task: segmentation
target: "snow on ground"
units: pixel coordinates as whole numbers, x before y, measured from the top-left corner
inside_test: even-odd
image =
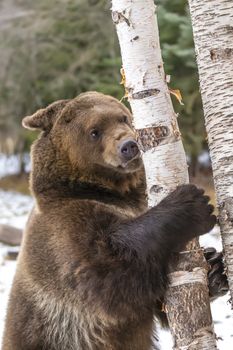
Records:
[[[8,224],[19,228],[23,228],[26,222],[28,214],[33,204],[33,201],[31,197],[12,192],[0,191],[0,223]],[[215,329],[218,339],[219,337],[218,346],[219,350],[233,350],[233,318],[229,303],[228,304],[229,295],[227,295],[218,299],[211,304],[212,312],[215,325]],[[16,262],[14,261],[5,260],[5,256],[9,247],[0,244],[0,344],[2,337],[7,301],[13,277],[15,272]],[[201,244],[204,246],[213,246],[220,250],[221,250],[221,244],[219,238],[218,230],[214,229],[212,233],[201,237]],[[159,332],[161,347],[162,350],[172,350],[172,341],[169,332],[165,331],[161,331]]]
[[[24,228],[28,215],[28,214],[31,209],[33,205],[33,201],[32,197],[20,194],[16,192],[13,192],[0,190],[0,224],[8,224],[15,227],[20,228]]]
[[[18,174],[20,170],[20,156],[16,154],[17,155],[12,155],[7,157],[5,154],[0,153],[0,178],[6,175],[9,175]],[[29,172],[31,167],[30,162],[30,157],[28,153],[25,153],[23,157],[24,157],[25,168],[26,172]]]
[[[13,192],[8,192],[0,190],[0,224],[8,224],[14,226],[18,228],[24,228],[27,218],[28,214],[31,209],[33,205],[33,201],[30,196],[26,196]],[[12,246],[11,248],[7,246],[0,243],[0,345],[3,331],[6,308],[10,289],[16,267],[16,261],[5,260],[5,257],[9,248],[12,250]]]

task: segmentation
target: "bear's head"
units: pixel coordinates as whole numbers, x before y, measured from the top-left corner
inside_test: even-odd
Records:
[[[57,101],[47,107],[38,111],[34,114],[23,119],[23,126],[30,129],[39,129],[43,131],[39,139],[34,145],[32,151],[33,173],[34,177],[40,178],[40,183],[44,181],[48,183],[50,179],[69,179],[90,180],[95,181],[96,177],[100,183],[102,179],[120,178],[136,172],[142,168],[142,163],[132,124],[132,117],[130,112],[124,105],[114,98],[95,92],[84,93],[73,99]]]

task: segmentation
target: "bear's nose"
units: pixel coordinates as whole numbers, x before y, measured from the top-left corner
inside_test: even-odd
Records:
[[[121,144],[120,151],[122,157],[126,160],[130,160],[134,158],[139,152],[139,150],[138,146],[136,142],[131,140],[127,140]]]

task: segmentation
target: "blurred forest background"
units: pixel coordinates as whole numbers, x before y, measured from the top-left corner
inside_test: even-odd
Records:
[[[0,299],[1,303],[0,314],[0,343],[11,282],[15,271],[15,261],[9,261],[17,258],[22,232],[33,203],[33,198],[21,194],[29,194],[28,183],[28,173],[30,166],[28,153],[32,142],[38,133],[22,129],[21,122],[22,118],[58,99],[72,98],[87,90],[95,90],[112,95],[121,100],[124,94],[120,73],[121,61],[118,41],[112,21],[110,12],[111,0],[0,0]],[[183,99],[183,107],[172,95],[175,111],[180,114],[178,119],[190,165],[191,181],[204,188],[215,205],[215,198],[207,147],[203,113],[200,95],[191,24],[187,0],[155,0],[158,14],[161,44],[166,74],[171,76],[170,89],[180,89]],[[225,331],[233,329],[227,298],[216,302],[214,317],[217,329],[218,339],[223,340],[221,349],[232,349],[232,334]],[[221,244],[218,236],[219,232],[217,228],[211,237],[206,235],[206,241],[202,240],[202,245],[216,247],[221,251]],[[11,248],[7,244],[17,246]],[[166,333],[163,340],[168,339]],[[169,349],[166,344],[163,349]]]
[[[21,126],[21,118],[58,99],[71,98],[84,91],[95,90],[112,95],[121,100],[124,93],[123,88],[120,84],[120,77],[121,60],[118,42],[111,18],[110,7],[110,0],[0,0],[0,114],[0,152],[6,154],[22,154],[29,149],[31,143],[36,135],[24,130]],[[173,99],[176,111],[180,114],[179,120],[186,151],[191,161],[191,171],[194,172],[198,165],[197,158],[206,147],[202,107],[198,84],[198,78],[189,12],[186,0],[157,0],[161,44],[166,73],[171,76],[170,88],[181,90],[184,103],[183,107]],[[22,157],[21,171],[24,172],[24,162]]]

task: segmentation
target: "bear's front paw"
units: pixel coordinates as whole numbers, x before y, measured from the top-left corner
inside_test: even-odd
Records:
[[[229,288],[227,278],[224,267],[223,259],[223,255],[222,252],[217,252],[215,248],[210,247],[205,249],[204,250],[204,255],[209,266],[208,277],[209,292],[211,300],[213,300],[218,297],[223,295],[226,294]]]
[[[204,190],[198,188],[194,185],[183,185],[178,187],[175,191],[170,194],[167,198],[169,201],[170,205],[173,205],[174,210],[177,214],[177,220],[183,227],[190,236],[190,238],[209,232],[213,228],[216,223],[216,217],[217,216],[213,215],[214,208],[209,202],[210,198],[204,194]]]

